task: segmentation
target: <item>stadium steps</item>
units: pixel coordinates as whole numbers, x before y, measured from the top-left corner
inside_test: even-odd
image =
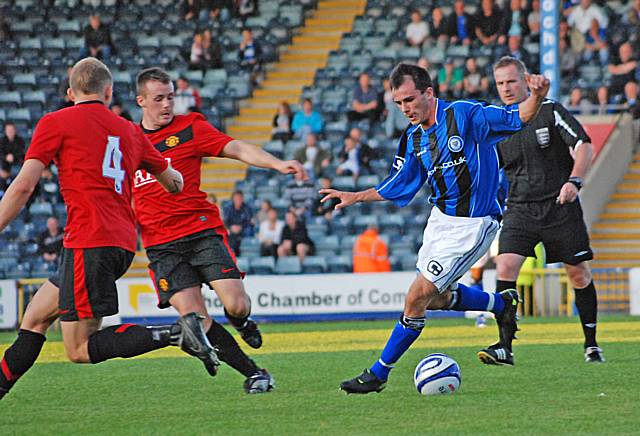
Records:
[[[616,191],[610,196],[609,201],[604,210],[599,217],[599,221],[594,224],[591,230],[591,236],[594,253],[593,268],[627,268],[640,266],[640,154],[635,154],[621,182],[617,186]]]

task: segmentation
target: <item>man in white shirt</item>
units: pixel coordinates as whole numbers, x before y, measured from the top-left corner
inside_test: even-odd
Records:
[[[408,24],[406,30],[406,37],[407,41],[410,46],[416,46],[420,47],[429,35],[429,30],[427,24],[423,21],[419,11],[415,9],[411,14],[411,23]]]

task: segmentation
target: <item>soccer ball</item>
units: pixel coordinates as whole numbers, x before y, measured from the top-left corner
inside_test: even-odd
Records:
[[[461,382],[460,367],[454,359],[444,354],[439,353],[435,353],[429,355],[419,362],[415,370],[414,377],[414,382],[417,390],[420,394],[429,395],[450,394],[458,390]]]

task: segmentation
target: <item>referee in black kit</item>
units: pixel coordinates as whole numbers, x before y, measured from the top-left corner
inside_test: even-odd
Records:
[[[563,262],[575,293],[575,300],[585,336],[585,362],[605,362],[596,340],[597,297],[588,261],[594,259],[578,196],[582,181],[591,163],[592,149],[589,137],[578,121],[558,102],[545,100],[536,118],[523,129],[501,142],[498,146],[509,183],[507,206],[499,239],[499,254],[497,258],[497,292],[516,288],[516,280],[526,256],[535,256],[534,247],[540,242],[544,243],[548,263]],[[517,104],[527,98],[526,66],[515,58],[503,57],[493,67],[495,81],[500,98],[505,105]],[[502,341],[478,352],[478,357],[486,364],[514,364],[512,350],[504,347]]]

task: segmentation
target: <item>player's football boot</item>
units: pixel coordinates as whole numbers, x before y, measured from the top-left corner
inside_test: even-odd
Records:
[[[364,369],[363,373],[352,379],[345,381],[340,384],[340,389],[349,394],[366,394],[372,392],[381,392],[386,386],[386,381],[380,380],[368,369]]]
[[[490,365],[509,365],[513,366],[514,362],[513,353],[509,350],[504,347],[499,343],[496,343],[482,350],[477,353],[478,358],[484,363]]]
[[[180,317],[177,321],[181,328],[181,333],[178,346],[179,345],[183,351],[200,359],[211,376],[216,376],[220,362],[217,354],[217,350],[211,345],[204,331],[203,316],[194,312]]]
[[[516,338],[515,334],[518,330],[517,321],[517,309],[519,302],[519,296],[517,290],[513,289],[509,289],[501,292],[500,294],[504,302],[504,309],[502,313],[496,315],[496,320],[499,328],[500,344],[508,350],[512,351],[512,341]]]
[[[605,361],[601,348],[596,346],[597,347],[587,347],[584,354],[585,358],[585,362],[590,363],[604,363]]]
[[[252,319],[248,319],[244,326],[238,330],[243,340],[252,348],[257,349],[262,346],[262,338],[261,333],[256,322]]]
[[[247,394],[253,394],[269,392],[275,388],[275,381],[272,375],[265,369],[260,369],[257,373],[247,378],[244,383],[244,389]]]

